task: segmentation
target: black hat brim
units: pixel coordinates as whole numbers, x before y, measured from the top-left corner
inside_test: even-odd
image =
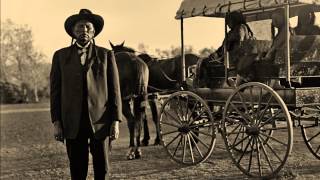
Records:
[[[87,20],[94,24],[95,32],[94,38],[95,37],[102,31],[104,25],[104,21],[102,17],[98,15],[94,14],[76,14],[67,18],[64,25],[66,31],[71,37],[75,38],[74,34],[73,33],[73,28],[76,22],[77,22],[80,20]]]

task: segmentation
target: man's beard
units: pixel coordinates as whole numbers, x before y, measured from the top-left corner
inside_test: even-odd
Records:
[[[77,40],[79,43],[84,44],[88,43],[91,39],[89,35],[84,33],[84,34],[79,35],[78,39]]]

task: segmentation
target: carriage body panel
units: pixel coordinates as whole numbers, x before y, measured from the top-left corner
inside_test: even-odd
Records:
[[[309,87],[307,88],[293,88],[295,89],[288,88],[278,89],[274,89],[284,101],[287,106],[291,108],[295,108],[299,107],[320,105],[320,87]],[[235,88],[196,88],[191,91],[197,94],[213,105],[224,105],[228,98],[234,92]],[[242,92],[243,96],[247,98],[247,102],[250,103],[249,96],[256,103],[259,99],[259,91],[255,90],[250,93],[246,91]],[[268,99],[262,99],[262,103],[266,103]],[[239,98],[237,102],[241,102]]]

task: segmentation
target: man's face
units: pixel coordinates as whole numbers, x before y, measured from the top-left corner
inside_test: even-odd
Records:
[[[83,45],[87,44],[90,40],[94,37],[95,31],[93,24],[90,21],[86,20],[80,20],[75,24],[73,29],[73,33],[78,43],[82,44]]]

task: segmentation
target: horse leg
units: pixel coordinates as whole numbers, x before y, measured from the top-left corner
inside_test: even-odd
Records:
[[[134,150],[135,144],[134,145],[135,130],[134,132],[135,128],[134,125],[135,125],[134,121],[134,117],[131,110],[130,105],[130,100],[127,100],[123,101],[123,107],[122,112],[123,110],[123,114],[126,118],[127,120],[128,130],[129,128],[130,141],[129,146],[129,150],[127,154],[127,159],[130,160],[134,159],[135,157],[135,148]]]
[[[146,113],[145,110],[145,106],[144,102],[145,102],[142,96],[140,96],[134,99],[134,105],[135,123],[136,139],[137,147],[135,153],[135,157],[137,158],[141,158],[141,154],[140,143],[140,139],[142,124],[142,118],[145,117]]]
[[[156,138],[154,142],[154,145],[160,145],[160,130],[158,120],[158,111],[156,102],[156,98],[152,98],[149,102],[150,107],[152,114],[152,118],[155,125],[156,131]]]
[[[148,123],[146,115],[142,117],[143,121],[143,126],[144,136],[142,142],[141,140],[141,145],[143,146],[147,146],[149,145],[150,135],[149,130]]]

